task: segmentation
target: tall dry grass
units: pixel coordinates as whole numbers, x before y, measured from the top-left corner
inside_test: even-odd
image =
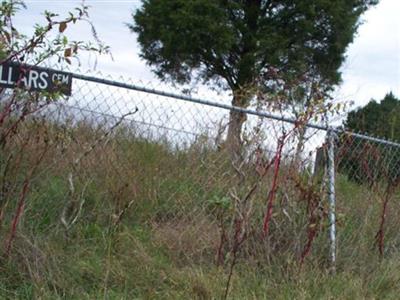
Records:
[[[381,257],[377,250],[375,237],[379,224],[381,199],[367,187],[350,181],[343,175],[338,174],[338,256],[337,275],[329,274],[327,204],[321,184],[302,171],[294,171],[288,162],[282,161],[268,237],[263,236],[263,220],[268,196],[273,180],[272,171],[261,176],[254,156],[239,166],[232,165],[223,150],[211,147],[201,140],[181,150],[166,142],[154,142],[137,137],[134,129],[121,127],[100,143],[76,165],[73,161],[100,138],[107,129],[83,122],[69,127],[39,120],[24,123],[6,145],[0,149],[2,162],[0,178],[3,192],[1,201],[2,217],[0,232],[2,238],[0,266],[0,294],[3,298],[40,299],[92,299],[96,298],[119,299],[219,299],[226,293],[226,283],[230,276],[229,295],[232,299],[272,299],[375,298],[396,299],[400,290],[400,276],[399,195],[395,192],[387,214],[385,228],[385,251]],[[24,180],[35,165],[18,224],[14,222]],[[16,226],[11,244],[6,242],[14,225]],[[70,226],[63,225],[62,216]],[[264,156],[264,162],[272,158]],[[41,154],[40,164],[36,163]]]

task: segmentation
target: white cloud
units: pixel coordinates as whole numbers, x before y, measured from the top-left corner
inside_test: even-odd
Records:
[[[355,101],[356,105],[364,105],[372,98],[378,100],[382,99],[387,92],[391,91],[400,97],[400,18],[397,17],[400,10],[400,1],[396,0],[382,0],[378,5],[367,12],[363,17],[364,23],[360,26],[358,34],[354,42],[349,48],[347,52],[347,60],[342,68],[343,76],[343,83],[338,92],[337,97]]]
[[[354,100],[357,105],[363,105],[372,98],[382,99],[386,92],[392,91],[400,98],[400,19],[397,15],[400,11],[400,0],[382,0],[377,6],[369,10],[363,17],[364,22],[360,27],[353,44],[349,46],[347,53],[347,59],[342,68],[343,76],[343,83],[336,92],[336,99],[341,100]],[[90,13],[91,18],[102,40],[111,47],[114,61],[107,57],[98,58],[97,70],[101,70],[103,74],[130,77],[136,82],[140,80],[144,82],[152,81],[154,86],[159,86],[160,84],[145,63],[138,55],[138,47],[135,35],[130,32],[124,23],[132,21],[131,17],[132,11],[140,5],[140,1],[109,1],[89,0],[85,2],[91,6]],[[26,32],[32,32],[34,23],[44,20],[40,13],[46,9],[63,14],[77,6],[80,2],[76,0],[66,1],[58,0],[46,1],[37,0],[33,1],[26,1],[28,9],[19,13],[16,22],[17,27],[22,28]],[[68,29],[71,37],[80,40],[84,40],[90,37],[90,27],[83,24]],[[88,60],[84,58],[82,62],[86,65]]]

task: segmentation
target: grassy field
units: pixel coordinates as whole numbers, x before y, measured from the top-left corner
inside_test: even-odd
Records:
[[[400,294],[400,203],[398,194],[393,194],[386,217],[384,254],[379,255],[375,237],[378,230],[383,196],[376,190],[348,181],[344,175],[337,174],[338,222],[338,257],[336,274],[329,273],[327,206],[323,191],[303,172],[295,172],[283,161],[269,236],[262,237],[262,222],[273,175],[260,178],[251,163],[243,164],[240,171],[244,176],[238,175],[223,152],[211,148],[202,140],[183,150],[176,149],[166,142],[152,142],[136,137],[130,132],[120,129],[105,141],[101,139],[101,131],[81,124],[68,128],[37,122],[24,127],[1,147],[1,218],[0,299],[220,299],[224,297],[233,260],[236,256],[228,295],[228,299],[398,299]],[[235,254],[235,237],[246,228],[246,237]],[[309,252],[300,263],[311,232],[316,234]],[[245,204],[243,199],[256,183],[257,189]],[[17,205],[22,203],[23,212],[19,217]],[[17,219],[15,237],[11,228]],[[310,213],[310,205],[321,206]],[[23,187],[28,183],[29,190],[24,194]],[[242,213],[249,213],[247,217],[239,218]]]

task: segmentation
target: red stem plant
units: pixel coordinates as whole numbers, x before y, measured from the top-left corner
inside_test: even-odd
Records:
[[[19,223],[20,219],[23,214],[27,196],[33,176],[36,170],[41,163],[48,149],[48,145],[45,141],[45,147],[33,165],[28,172],[28,174],[25,179],[23,185],[20,195],[18,203],[15,214],[13,218],[10,233],[6,243],[6,247],[5,253],[7,257],[9,256],[11,249],[14,238],[15,239],[17,227]]]
[[[267,205],[267,209],[264,217],[263,226],[263,231],[264,237],[268,235],[269,233],[269,226],[273,211],[273,204],[278,186],[278,180],[281,161],[282,156],[282,152],[286,136],[283,136],[278,142],[277,151],[274,160],[274,169],[272,186],[270,191],[268,195]]]
[[[216,261],[216,265],[218,266],[222,266],[224,263],[224,246],[225,244],[228,240],[226,232],[225,224],[224,219],[224,213],[219,211],[217,219],[219,219],[220,234],[220,238],[219,243],[217,248]]]
[[[267,198],[267,205],[266,212],[264,216],[263,225],[263,233],[264,239],[269,233],[270,223],[273,213],[273,208],[274,202],[278,188],[279,182],[279,176],[282,157],[283,148],[285,144],[289,137],[297,131],[299,127],[304,126],[311,118],[314,114],[313,110],[309,110],[304,116],[295,122],[293,128],[287,132],[284,132],[278,140],[277,149],[273,160],[274,166],[272,184],[270,191]]]
[[[15,143],[19,141],[19,136],[21,124],[54,101],[60,98],[60,93],[36,92],[29,92],[29,87],[20,87],[21,81],[30,68],[41,63],[47,59],[57,57],[59,62],[65,62],[71,65],[71,58],[78,58],[78,51],[87,51],[101,54],[109,52],[109,48],[100,41],[94,28],[88,17],[88,6],[83,4],[70,12],[66,18],[57,20],[58,15],[47,11],[43,12],[46,22],[44,26],[36,25],[34,35],[29,38],[19,32],[13,25],[12,19],[18,10],[25,7],[23,1],[3,1],[0,5],[3,13],[0,17],[0,40],[1,44],[0,59],[0,65],[10,62],[19,64],[21,69],[14,89],[11,95],[4,95],[4,90],[0,88],[0,147],[1,155],[7,154],[4,149],[9,145],[9,153],[1,170],[0,226],[1,225],[10,195],[9,182],[14,185],[13,189],[18,191],[18,182],[15,177],[13,183],[10,178],[9,171],[17,172],[27,151],[25,149],[30,136],[18,148]],[[41,163],[48,148],[48,140],[39,141],[42,137],[38,135],[36,145],[45,147],[34,162],[29,162],[27,174],[23,182],[15,214],[12,220],[10,233],[6,243],[6,254],[9,255],[19,222],[24,210],[26,199],[35,171]],[[92,30],[92,36],[95,42],[69,41],[64,32],[68,26],[77,23],[83,21],[89,24]],[[50,34],[57,30],[55,36]],[[38,133],[34,127],[34,134]],[[3,192],[8,193],[5,197]],[[30,65],[24,64],[27,61]]]
[[[242,199],[231,195],[235,199],[238,204],[235,210],[236,215],[233,222],[234,229],[233,242],[231,250],[232,258],[230,265],[228,276],[223,299],[227,299],[230,287],[234,268],[237,262],[238,253],[240,252],[240,248],[248,236],[248,231],[249,221],[251,217],[252,209],[251,205],[246,207],[246,203],[251,202],[250,200],[257,189],[258,189],[269,170],[273,166],[273,172],[272,185],[268,195],[266,212],[263,221],[263,233],[264,239],[269,233],[269,225],[272,218],[274,202],[279,184],[279,178],[281,166],[283,150],[285,144],[290,136],[295,133],[298,128],[306,123],[313,115],[313,112],[311,109],[299,119],[289,131],[284,131],[282,135],[278,140],[277,148],[274,157],[271,161],[264,163],[260,158],[262,151],[256,151],[256,172],[259,176],[257,181],[248,192],[246,196]],[[226,241],[226,233],[222,220],[221,227],[221,235],[220,242],[217,253],[217,264],[223,263],[223,252],[222,254],[223,245]],[[319,201],[310,201],[309,205],[310,223],[315,221],[315,211]],[[241,181],[245,181],[246,177],[240,169],[233,165]],[[309,247],[311,249],[312,237]]]
[[[384,243],[385,233],[384,229],[388,210],[388,206],[389,202],[400,182],[399,179],[395,180],[393,180],[389,178],[387,178],[388,181],[386,189],[385,189],[382,201],[382,205],[380,217],[379,228],[377,232],[375,237],[378,248],[379,253],[381,257],[384,255]]]
[[[233,244],[231,252],[232,254],[232,259],[229,270],[228,278],[227,280],[224,294],[223,299],[227,299],[228,297],[232,277],[234,268],[237,262],[237,259],[240,248],[247,236],[247,233],[244,222],[247,220],[242,219],[239,217],[234,219],[234,225],[234,229],[235,227]]]
[[[15,172],[20,169],[23,157],[26,152],[26,148],[30,140],[25,138],[22,144],[18,150],[14,148],[7,158],[3,165],[0,184],[2,200],[0,204],[0,228],[1,228],[3,220],[4,215],[10,194],[15,187],[10,186],[12,181],[10,178],[12,176],[11,171]]]
[[[304,262],[306,257],[311,253],[312,245],[319,232],[323,218],[327,217],[327,212],[323,208],[321,204],[322,200],[321,194],[316,190],[317,186],[314,184],[304,184],[298,176],[292,176],[291,179],[295,182],[295,186],[300,192],[300,197],[303,201],[307,201],[307,212],[308,216],[307,235],[307,241],[304,247],[300,256],[300,268]]]
[[[343,157],[350,161],[358,161],[358,165],[352,166],[351,174],[355,173],[357,181],[361,180],[361,174],[365,176],[366,182],[374,194],[377,195],[380,200],[381,206],[381,211],[379,215],[379,227],[375,236],[375,240],[380,257],[384,256],[385,225],[390,201],[400,183],[399,178],[393,178],[394,174],[391,174],[391,169],[393,165],[389,164],[388,157],[382,152],[382,148],[367,141],[358,141],[363,144],[358,150],[354,137],[347,136],[339,152],[339,160]]]

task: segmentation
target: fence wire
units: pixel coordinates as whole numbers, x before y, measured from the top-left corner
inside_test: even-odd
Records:
[[[2,156],[1,199],[2,213],[22,199],[28,207],[24,221],[30,233],[40,230],[49,234],[63,234],[70,238],[80,224],[91,224],[92,232],[101,227],[116,231],[119,226],[134,227],[139,236],[144,235],[156,246],[166,250],[171,259],[178,264],[214,263],[224,265],[237,258],[261,262],[281,261],[283,265],[312,258],[324,261],[332,260],[331,254],[338,252],[340,261],[341,244],[357,232],[371,237],[382,254],[399,249],[400,239],[398,232],[399,220],[394,217],[394,211],[399,211],[398,191],[400,158],[400,145],[336,130],[334,146],[338,219],[338,248],[328,243],[329,212],[327,154],[329,145],[325,139],[327,127],[320,125],[299,126],[298,122],[273,111],[242,110],[223,104],[155,90],[150,86],[143,86],[75,74],[72,96],[50,100],[45,97],[21,91],[14,100],[15,91],[4,91],[1,101],[3,116],[8,107],[14,112],[2,122]],[[240,159],[233,159],[225,144],[231,110],[246,113],[247,119],[243,128]],[[343,216],[351,216],[350,208],[361,211],[370,217],[374,225],[362,226],[366,219],[345,220]],[[28,202],[20,193],[27,181],[32,186]],[[365,198],[365,207],[353,207],[354,197]],[[87,238],[94,234],[87,228]]]

